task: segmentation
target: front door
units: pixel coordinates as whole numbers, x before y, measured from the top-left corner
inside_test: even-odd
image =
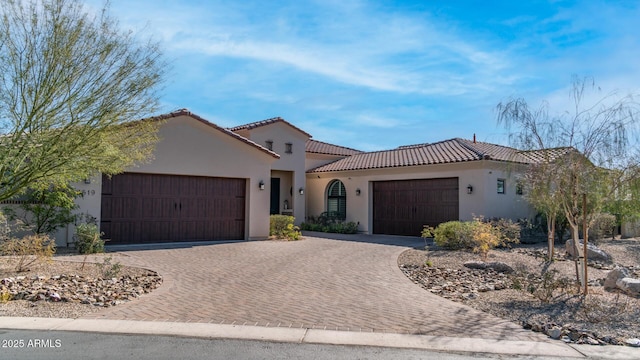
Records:
[[[270,213],[272,215],[280,213],[280,178],[271,178]]]

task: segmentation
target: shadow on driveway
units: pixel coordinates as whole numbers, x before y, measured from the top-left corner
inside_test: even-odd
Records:
[[[360,242],[376,244],[397,246],[404,247],[424,249],[424,247],[433,243],[433,239],[427,239],[427,241],[420,237],[386,235],[352,234],[344,234],[330,233],[307,231],[303,231],[303,236],[313,237],[343,241]]]

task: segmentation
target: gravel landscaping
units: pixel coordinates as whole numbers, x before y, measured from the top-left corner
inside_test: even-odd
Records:
[[[625,267],[632,278],[640,278],[640,240],[604,240],[598,242],[598,247],[612,256],[612,263],[591,263],[588,271],[590,288],[590,293],[586,298],[576,293],[575,278],[575,262],[566,259],[564,246],[556,247],[556,260],[550,264],[546,262],[546,244],[528,245],[517,245],[510,249],[498,249],[490,251],[488,261],[503,263],[514,269],[512,273],[490,269],[470,269],[465,263],[479,260],[479,255],[465,251],[450,251],[441,249],[433,245],[427,246],[425,250],[413,249],[405,251],[398,259],[399,267],[410,279],[432,293],[514,322],[534,331],[542,332],[553,338],[569,342],[602,345],[608,344],[640,346],[640,299],[622,292],[605,290],[603,286],[608,273],[617,266]]]
[[[133,301],[144,294],[149,293],[161,285],[162,279],[157,273],[144,269],[121,266],[115,257],[109,254],[92,255],[89,263],[82,255],[71,256],[73,261],[58,261],[52,260],[33,266],[26,272],[15,272],[16,257],[0,257],[0,289],[5,297],[0,303],[0,316],[46,317],[65,318],[77,318],[105,307],[116,306],[124,302]]]

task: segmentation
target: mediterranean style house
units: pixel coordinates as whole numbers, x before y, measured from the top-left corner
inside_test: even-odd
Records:
[[[220,127],[185,109],[153,118],[162,121],[159,132],[160,139],[151,162],[127,169],[124,173],[110,177],[97,177],[75,185],[85,195],[77,199],[78,211],[96,218],[110,244],[127,244],[213,240],[239,240],[264,239],[269,236],[269,214],[285,214],[294,216],[298,225],[309,216],[316,216],[326,211],[336,211],[344,215],[345,221],[357,222],[360,233],[419,236],[423,225],[434,225],[451,220],[467,220],[479,216],[517,219],[532,216],[531,209],[523,197],[516,175],[529,160],[512,148],[457,138],[429,144],[410,145],[384,151],[366,152],[314,140],[311,135],[281,118],[274,118],[230,128]],[[56,235],[58,246],[70,246],[73,242],[73,224]]]

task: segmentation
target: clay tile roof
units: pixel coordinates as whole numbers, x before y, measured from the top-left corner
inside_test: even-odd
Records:
[[[564,155],[568,154],[570,152],[575,151],[575,149],[570,147],[562,147],[558,148],[552,148],[539,150],[525,151],[521,151],[520,154],[524,157],[531,163],[537,163],[553,161]]]
[[[315,140],[309,139],[306,143],[306,152],[311,153],[332,155],[347,156],[351,156],[357,154],[364,153],[361,151],[346,147],[331,144]]]
[[[187,109],[180,109],[169,113],[156,116],[142,120],[164,120],[181,116],[187,116],[192,118],[225,134],[245,143],[258,149],[276,158],[280,158],[280,155],[244,137],[239,135],[228,129],[219,126],[193,113]]]
[[[439,164],[460,162],[475,161],[486,159],[522,163],[531,163],[530,159],[525,157],[516,149],[499,145],[472,141],[456,138],[429,144],[421,144],[404,146],[391,150],[361,153],[327,164],[311,170],[308,172],[324,172],[358,170],[397,167]]]
[[[275,117],[271,118],[234,127],[228,129],[231,131],[249,130],[279,122],[282,122],[305,135],[308,137],[312,136],[308,133],[293,125],[280,117]]]

